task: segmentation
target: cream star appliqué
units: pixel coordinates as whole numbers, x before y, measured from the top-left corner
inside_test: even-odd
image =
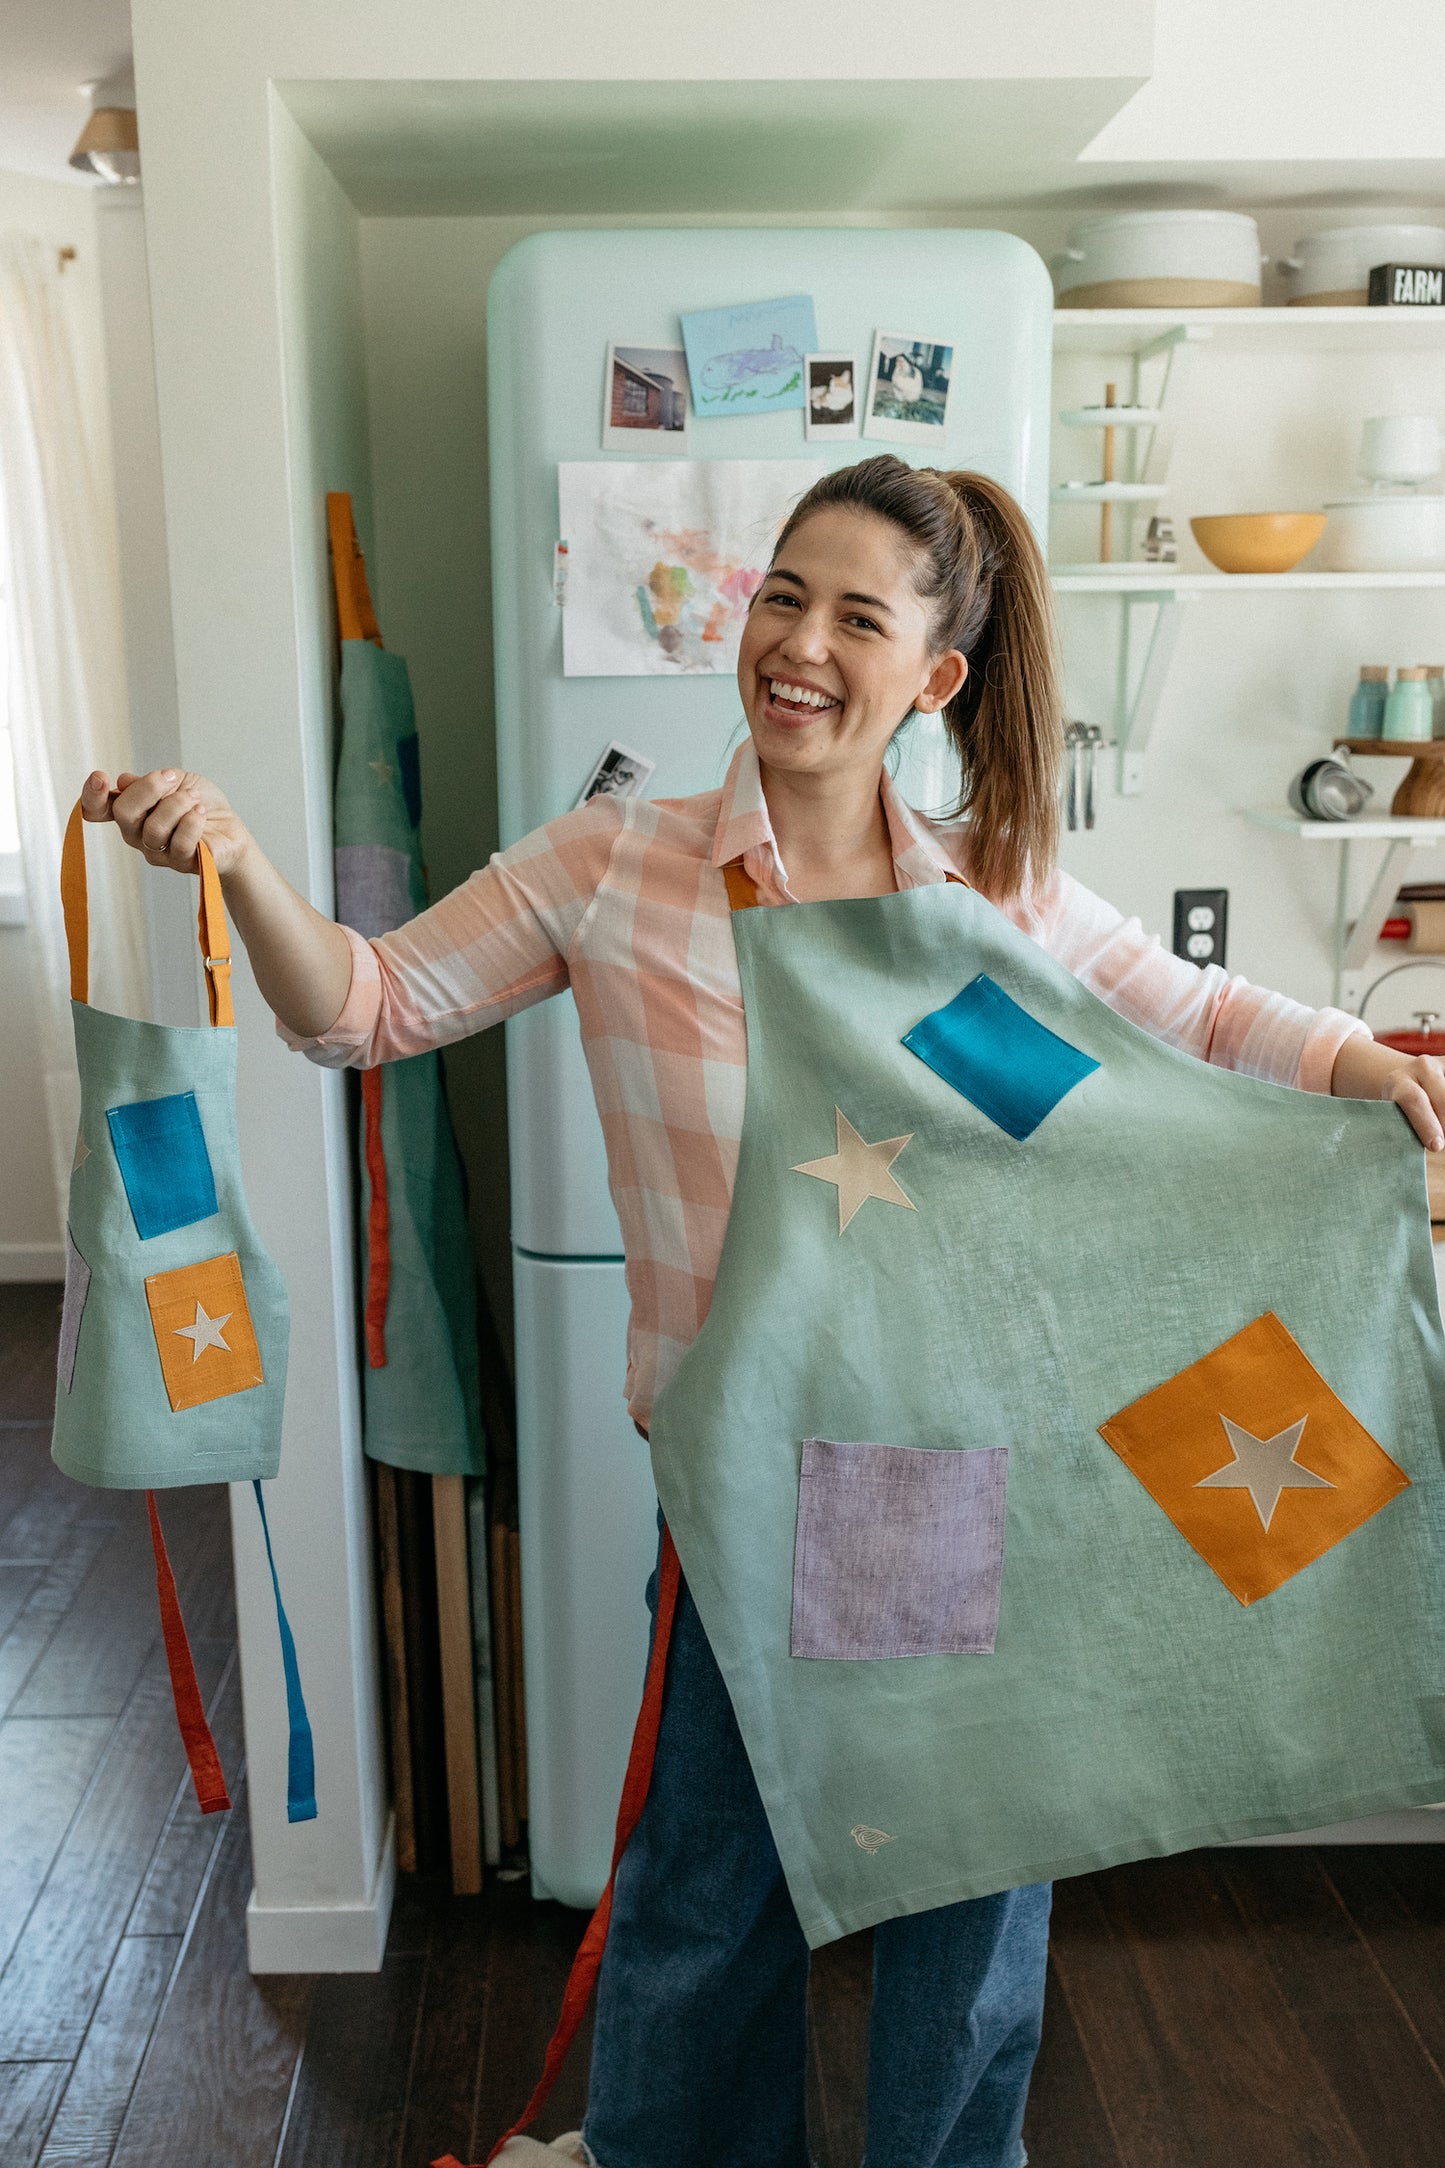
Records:
[[[838,1186],[839,1236],[869,1197],[912,1211],[918,1209],[888,1170],[910,1141],[913,1133],[868,1144],[835,1106],[837,1149],[835,1154],[794,1166],[791,1170]]]

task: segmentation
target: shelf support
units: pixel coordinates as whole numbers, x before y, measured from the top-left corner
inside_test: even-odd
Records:
[[[1143,789],[1144,755],[1157,715],[1182,624],[1182,607],[1195,599],[1191,593],[1162,587],[1158,591],[1124,593],[1115,734],[1118,750],[1118,787],[1121,795],[1138,795]],[[1142,659],[1135,667],[1139,644],[1136,630],[1138,607],[1151,605],[1155,613]]]
[[[1335,941],[1334,1004],[1357,1015],[1367,992],[1366,971],[1386,919],[1390,914],[1411,851],[1434,846],[1437,839],[1426,835],[1401,838],[1386,845],[1374,881],[1352,926],[1348,918],[1349,868],[1350,844],[1345,840],[1340,843],[1335,916]]]

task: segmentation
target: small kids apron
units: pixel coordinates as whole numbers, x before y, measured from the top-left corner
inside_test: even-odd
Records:
[[[289,1327],[285,1283],[256,1234],[242,1189],[235,1111],[236,1043],[230,987],[230,945],[219,880],[210,852],[202,843],[198,929],[208,988],[210,1027],[179,1029],[116,1016],[90,1006],[84,826],[78,804],[67,825],[62,858],[62,886],[82,1113],[70,1185],[53,1456],[62,1471],[85,1484],[146,1491],[166,1649],[178,1717],[202,1811],[222,1810],[230,1801],[201,1703],[154,1494],[163,1487],[250,1480],[262,1521],[278,1617],[289,1715],[288,1817],[295,1822],[316,1816],[312,1744],[291,1632],[281,1600],[261,1486],[279,1466]]]
[[[646,1797],[679,1560],[727,1686],[804,1934],[811,1946],[895,1916],[1152,1854],[1311,1827],[1445,1798],[1445,1464],[1445,1358],[1420,1147],[1396,1107],[1306,1094],[1206,1065],[1131,1025],[961,881],[874,898],[755,909],[751,881],[727,868],[747,1024],[747,1101],[736,1184],[717,1281],[704,1327],[655,1403],[649,1445],[666,1528],[654,1649],[614,1862]],[[611,1885],[585,1940],[530,2120],[576,2026],[604,1940]]]

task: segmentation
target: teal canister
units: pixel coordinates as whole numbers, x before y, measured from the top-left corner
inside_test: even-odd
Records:
[[[1431,694],[1424,667],[1406,667],[1399,671],[1386,703],[1382,737],[1388,740],[1430,740],[1432,733],[1433,718]]]
[[[1445,665],[1426,666],[1426,679],[1432,702],[1432,736],[1437,739],[1445,738]]]
[[[1389,671],[1387,666],[1362,666],[1359,682],[1352,695],[1349,706],[1347,732],[1351,739],[1378,738],[1383,734],[1385,711],[1389,688]]]

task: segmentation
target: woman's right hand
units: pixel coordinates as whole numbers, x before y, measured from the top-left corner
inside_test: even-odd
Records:
[[[82,817],[92,822],[114,821],[126,843],[140,852],[150,865],[193,875],[198,872],[197,845],[204,839],[222,876],[235,870],[250,840],[248,832],[217,785],[201,774],[161,769],[139,776],[123,771],[114,783],[100,770],[89,776],[81,792]]]

